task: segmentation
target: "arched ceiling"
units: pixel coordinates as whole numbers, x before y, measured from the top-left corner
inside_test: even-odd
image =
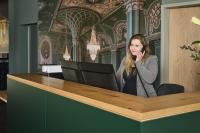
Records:
[[[120,5],[122,0],[68,0],[63,0],[60,8],[64,8],[73,6],[77,6],[87,8],[89,8],[99,13],[102,17],[106,15],[110,12],[115,9]],[[93,3],[92,1],[93,1],[95,2]]]
[[[42,31],[48,31],[61,32],[65,32],[65,33],[69,31],[69,28],[58,21],[57,20],[58,14],[60,10],[68,8],[75,7],[85,8],[90,10],[99,14],[101,18],[105,18],[104,17],[109,15],[113,11],[121,6],[123,0],[38,0],[39,18],[38,22],[39,30]]]
[[[63,8],[58,11],[56,21],[60,23],[62,25],[67,26],[71,29],[72,35],[80,35],[80,33],[85,26],[91,26],[95,24],[100,21],[100,17],[98,13],[93,10],[87,9],[89,8],[85,8],[78,6],[79,7],[72,6],[74,7],[69,7]]]

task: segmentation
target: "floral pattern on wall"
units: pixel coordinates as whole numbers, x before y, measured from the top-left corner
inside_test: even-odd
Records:
[[[159,28],[161,23],[160,24],[161,20],[161,1],[159,0],[155,0],[149,7],[147,11],[147,23],[148,35],[154,34],[154,33],[158,32]]]
[[[114,24],[113,29],[113,31],[115,43],[119,44],[123,42],[126,42],[127,36],[127,21],[125,20],[120,20],[122,21],[118,21]]]

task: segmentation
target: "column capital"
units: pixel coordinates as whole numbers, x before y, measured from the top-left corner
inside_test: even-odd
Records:
[[[117,50],[117,45],[111,45],[110,50],[111,48],[111,52],[116,52]]]
[[[143,10],[144,8],[144,6],[145,0],[124,0],[124,4],[126,8],[126,11],[129,12],[135,10]]]

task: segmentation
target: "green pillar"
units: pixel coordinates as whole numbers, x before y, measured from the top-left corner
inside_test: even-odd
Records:
[[[37,26],[36,26],[38,15],[37,0],[9,0],[8,4],[9,22],[9,73],[22,73],[33,72],[32,69],[34,65],[34,71],[35,71],[37,64],[37,56],[35,56],[37,53],[37,31]],[[28,54],[28,51],[28,42],[30,45],[30,50]]]
[[[101,56],[100,51],[97,55],[97,56],[95,60],[96,63],[101,63]]]
[[[74,37],[72,41],[73,43],[73,48],[72,46],[73,50],[73,59],[72,57],[73,61],[79,61],[79,55],[82,55],[78,52],[80,52],[79,47],[79,38],[75,37]]]
[[[144,0],[124,0],[126,9],[127,17],[127,24],[128,22],[127,31],[128,35],[127,40],[128,38],[127,43],[128,41],[133,34],[142,33],[144,33],[145,26],[144,17],[144,10],[143,12],[144,4]]]
[[[111,64],[113,64],[114,69],[116,72],[117,66],[117,48],[111,48]]]

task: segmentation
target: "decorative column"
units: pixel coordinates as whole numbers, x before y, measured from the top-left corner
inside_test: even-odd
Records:
[[[126,6],[127,20],[127,42],[133,34],[141,33],[145,33],[143,31],[145,25],[144,18],[144,13],[143,8],[144,10],[144,4],[145,0],[124,0],[125,8]]]
[[[72,56],[73,61],[80,61],[79,56],[80,55],[81,55],[80,51],[79,50],[79,37],[75,37],[73,36],[72,40],[73,46],[72,44],[73,54],[73,58]]]
[[[79,43],[79,39],[81,38],[79,38],[81,30],[83,27],[83,22],[84,24],[83,20],[82,20],[79,18],[74,19],[75,17],[73,19],[72,14],[69,14],[68,16],[68,12],[70,11],[66,11],[66,16],[65,25],[68,25],[71,31],[72,35],[72,60],[75,61],[81,61],[80,57],[78,56],[82,54],[80,52],[79,50],[80,45]]]
[[[99,53],[96,59],[97,64],[98,63],[102,63],[102,57],[100,53]]]
[[[117,66],[117,50],[116,46],[112,46],[111,49],[111,64],[113,64],[114,69],[116,72]]]

